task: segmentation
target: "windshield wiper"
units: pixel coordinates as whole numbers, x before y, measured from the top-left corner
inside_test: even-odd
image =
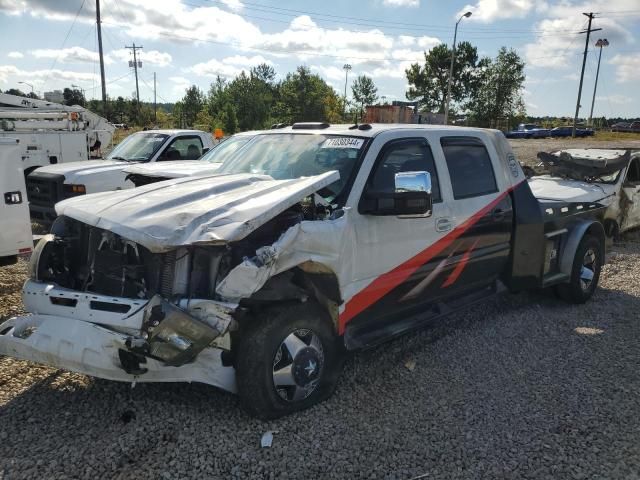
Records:
[[[111,160],[125,161],[129,161],[128,160],[124,158],[119,156],[114,156],[116,157],[111,157]]]

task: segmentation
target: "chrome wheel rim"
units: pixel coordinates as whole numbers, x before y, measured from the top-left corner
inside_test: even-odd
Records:
[[[298,402],[305,399],[314,392],[318,385],[324,366],[324,355],[321,341],[317,334],[308,329],[297,329],[289,334],[281,343],[274,356],[273,363],[273,384],[279,396],[287,402]]]
[[[580,274],[580,284],[583,291],[588,291],[591,287],[596,271],[598,263],[597,260],[597,256],[594,250],[591,248],[586,251],[584,256]]]

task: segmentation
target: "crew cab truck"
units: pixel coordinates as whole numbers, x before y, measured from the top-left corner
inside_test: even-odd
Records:
[[[130,382],[202,382],[239,394],[243,407],[258,417],[272,418],[310,406],[331,394],[338,380],[345,351],[366,348],[402,334],[489,296],[505,287],[512,291],[553,286],[567,302],[585,303],[595,291],[604,259],[604,228],[595,218],[601,206],[593,202],[537,201],[506,139],[500,131],[428,125],[331,125],[323,123],[304,123],[261,133],[211,175],[155,183],[129,190],[73,198],[57,204],[58,218],[34,251],[23,296],[28,315],[13,318],[0,326],[0,353],[102,378]]]
[[[105,160],[96,160],[65,164],[52,165],[40,168],[27,176],[27,192],[31,217],[43,223],[48,223],[54,220],[56,216],[54,207],[56,203],[64,199],[92,193],[132,188],[136,186],[128,179],[124,170],[133,164],[172,161],[196,160],[214,146],[212,134],[197,130],[148,130],[135,133],[127,137],[112,150]]]
[[[6,138],[0,138],[0,192],[0,219],[2,227],[0,231],[0,266],[6,266],[17,262],[18,256],[31,253],[33,247],[31,225],[28,212],[23,171],[19,153],[21,149],[19,138]]]

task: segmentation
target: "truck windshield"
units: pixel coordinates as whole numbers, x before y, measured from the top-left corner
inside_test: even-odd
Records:
[[[323,189],[323,195],[332,200],[341,192],[353,172],[363,148],[366,139],[357,137],[314,134],[281,133],[275,134],[257,135],[242,151],[227,160],[220,168],[219,173],[226,174],[247,173],[266,174],[275,179],[291,179],[318,175],[336,169],[340,174],[340,180]]]
[[[109,160],[118,160],[136,162],[148,162],[169,137],[169,135],[158,133],[152,133],[141,132],[130,135],[126,138],[114,148],[107,158]]]
[[[221,163],[223,162],[242,147],[248,143],[253,137],[249,135],[244,135],[240,136],[233,136],[215,146],[199,160],[211,163]]]

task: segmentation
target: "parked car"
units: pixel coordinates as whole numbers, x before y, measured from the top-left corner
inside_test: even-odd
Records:
[[[548,136],[550,132],[549,129],[543,128],[535,124],[520,124],[517,129],[505,133],[506,138],[544,138]]]
[[[133,188],[134,184],[126,179],[127,175],[124,170],[133,164],[173,161],[196,160],[214,146],[212,134],[197,130],[148,130],[135,133],[127,137],[115,147],[105,160],[98,160],[46,166],[38,169],[27,176],[27,193],[32,218],[45,223],[53,221],[56,216],[54,208],[55,204],[64,199],[92,193]]]
[[[549,174],[533,177],[528,181],[535,196],[547,200],[566,200],[587,202],[592,201],[604,206],[600,218],[608,237],[615,237],[621,233],[640,226],[640,151],[601,149],[568,149],[549,153],[542,152],[538,155]]]
[[[635,121],[631,123],[621,122],[614,124],[611,128],[613,132],[640,132],[640,121]]]
[[[0,325],[0,354],[103,378],[131,382],[202,382],[239,394],[242,405],[253,415],[269,419],[308,407],[332,394],[340,375],[344,350],[366,348],[410,331],[434,319],[491,296],[502,284],[512,291],[552,287],[568,302],[583,303],[594,294],[604,260],[604,227],[594,217],[603,207],[594,201],[536,200],[506,139],[499,131],[431,125],[387,125],[331,126],[325,123],[303,123],[258,134],[239,154],[225,162],[214,175],[182,178],[127,190],[76,197],[55,205],[60,217],[32,255],[29,278],[22,291],[26,310],[33,313],[13,318]]]
[[[250,131],[236,134],[217,144],[208,152],[196,161],[178,161],[158,162],[133,165],[124,169],[127,179],[134,183],[136,187],[173,178],[177,178],[214,173],[222,164],[225,160],[233,155],[251,140],[257,132]]]
[[[0,188],[1,191],[0,216],[2,223],[0,230],[0,266],[6,266],[17,262],[18,256],[31,253],[33,246],[31,224],[29,217],[21,155],[22,148],[18,138],[2,137],[0,141]]]
[[[571,137],[573,134],[573,126],[562,126],[560,127],[556,127],[550,130],[549,136],[554,137]],[[576,128],[576,137],[585,137],[594,135],[594,130],[587,128]]]

